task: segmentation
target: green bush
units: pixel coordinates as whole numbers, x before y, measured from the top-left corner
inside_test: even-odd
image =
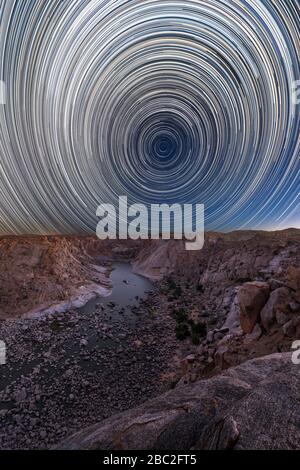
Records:
[[[182,294],[182,290],[181,286],[176,286],[176,288],[174,290],[174,294],[177,298],[181,296]]]
[[[173,311],[173,315],[176,320],[177,323],[183,323],[188,321],[188,317],[186,313],[183,309],[179,309],[179,310],[174,308]]]
[[[195,345],[199,345],[200,343],[200,339],[199,335],[193,332],[192,331],[191,340],[192,338],[192,343]]]
[[[206,324],[202,322],[198,323],[194,323],[193,320],[190,320],[191,330],[191,335],[192,343],[196,345],[198,345],[200,342],[200,338],[205,337],[207,333],[207,328]]]
[[[178,323],[176,326],[175,330],[176,334],[176,338],[179,340],[183,340],[186,338],[190,335],[190,331],[188,326],[187,323]]]
[[[182,294],[182,290],[181,286],[176,284],[176,283],[172,278],[168,278],[167,281],[168,288],[170,292],[169,291],[169,296],[168,300],[170,301],[178,299]]]
[[[207,332],[207,327],[205,323],[196,323],[192,322],[191,325],[192,333],[199,336],[199,337],[203,337],[206,336]]]

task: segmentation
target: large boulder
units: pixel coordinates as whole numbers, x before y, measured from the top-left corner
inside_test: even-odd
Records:
[[[241,327],[244,332],[248,334],[252,332],[255,325],[259,319],[261,310],[266,303],[268,299],[270,291],[270,287],[267,283],[255,281],[256,282],[248,282],[242,285],[238,292],[238,296],[240,308],[240,321]]]
[[[299,366],[292,364],[291,353],[279,353],[249,361],[235,368],[229,369],[220,375],[185,386],[181,386],[134,409],[123,412],[75,434],[57,446],[59,449],[152,450],[231,449],[300,449],[299,390]]]
[[[294,316],[292,319],[285,324],[283,326],[283,331],[284,335],[290,337],[299,338],[300,328],[300,317],[298,316]]]
[[[289,304],[291,301],[290,292],[288,288],[284,287],[280,287],[272,292],[266,304],[261,311],[260,315],[262,323],[265,328],[268,332],[270,328],[276,321],[276,315],[279,311],[284,314],[289,311]]]

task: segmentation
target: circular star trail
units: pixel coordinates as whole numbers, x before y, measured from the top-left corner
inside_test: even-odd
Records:
[[[300,77],[300,13],[298,0],[195,0],[191,1],[141,0],[12,0],[0,5],[1,37],[0,78],[6,85],[6,105],[0,105],[0,233],[96,232],[96,207],[101,203],[117,203],[118,195],[127,195],[130,202],[153,203],[205,203],[206,228],[223,230],[240,228],[275,227],[295,220],[299,202],[300,110],[293,94],[293,85]]]

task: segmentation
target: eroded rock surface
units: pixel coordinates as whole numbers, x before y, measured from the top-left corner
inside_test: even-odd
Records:
[[[268,301],[262,310],[260,314],[263,326],[267,331],[276,321],[281,323],[282,314],[286,315],[289,311],[289,304],[291,300],[291,295],[289,289],[284,287],[280,287],[272,292]],[[286,316],[287,321],[290,319]],[[281,312],[281,316],[277,315]],[[283,325],[285,322],[283,320]]]
[[[109,271],[103,266],[96,265],[94,259],[90,255],[89,250],[96,241],[91,237],[30,236],[18,237],[0,237],[0,262],[1,266],[0,279],[0,319],[21,317],[24,313],[30,316],[37,314],[41,311],[50,311],[53,305],[53,311],[62,311],[76,306],[76,300],[82,304],[95,295],[108,295],[110,291]]]
[[[240,308],[240,323],[242,330],[246,333],[251,333],[253,329],[259,318],[261,310],[266,303],[269,296],[270,288],[267,282],[257,282],[247,282],[239,289],[238,293]]]

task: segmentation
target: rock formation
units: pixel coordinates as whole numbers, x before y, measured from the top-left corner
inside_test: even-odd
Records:
[[[255,324],[259,321],[260,313],[265,304],[269,296],[270,288],[267,282],[261,282],[255,281],[253,282],[248,282],[243,284],[239,290],[238,293],[240,308],[240,323],[242,330],[246,333],[252,333]]]

